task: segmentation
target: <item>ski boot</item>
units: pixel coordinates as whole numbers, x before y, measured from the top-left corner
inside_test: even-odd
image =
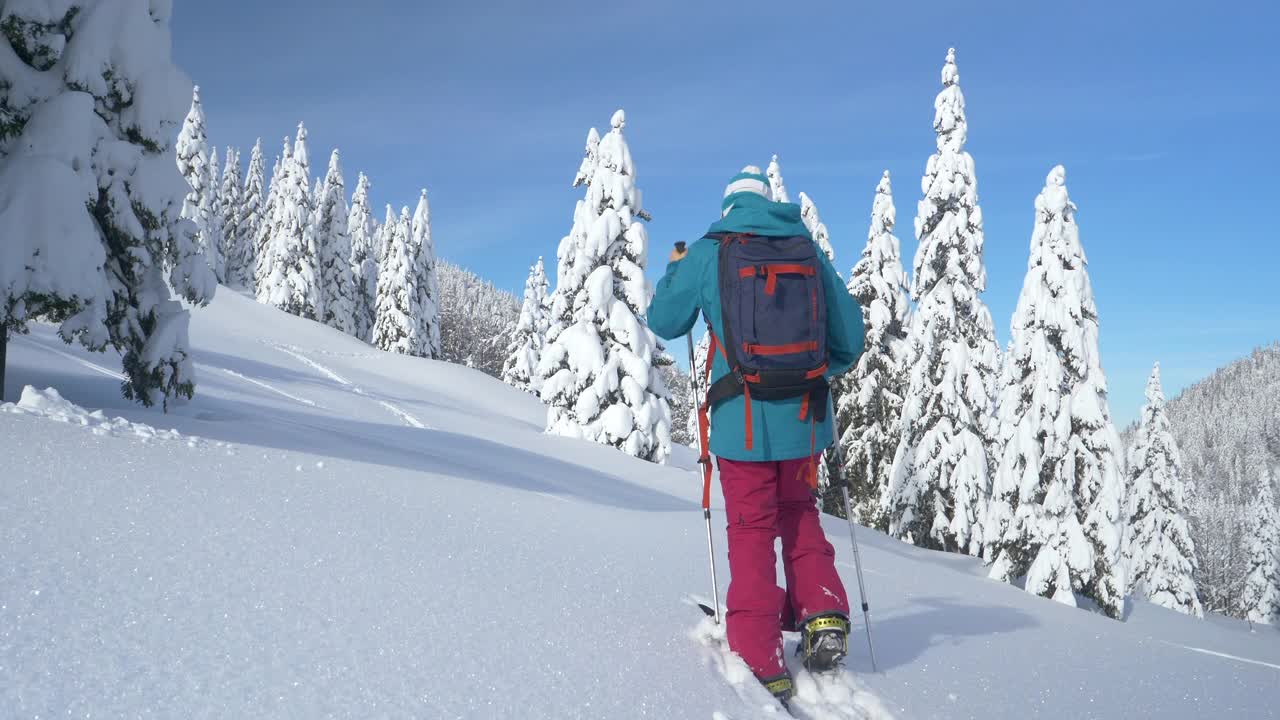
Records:
[[[794,686],[790,674],[785,673],[770,679],[761,679],[760,681],[769,692],[779,701],[783,708],[789,710],[789,703],[794,694]]]
[[[810,672],[821,673],[836,669],[847,653],[847,638],[850,628],[848,617],[838,613],[829,613],[810,618],[803,623],[801,642],[797,647],[796,654],[801,657],[804,667]]]

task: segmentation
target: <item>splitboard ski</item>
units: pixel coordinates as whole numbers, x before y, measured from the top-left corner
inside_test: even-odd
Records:
[[[725,718],[738,718],[743,711],[753,718],[775,717],[780,719],[792,717],[802,720],[892,720],[893,716],[877,697],[852,673],[842,666],[821,673],[813,673],[806,670],[798,657],[793,657],[795,640],[788,640],[784,657],[790,657],[788,664],[796,692],[785,706],[770,695],[739,657],[729,649],[723,625],[715,623],[715,611],[699,598],[687,597],[685,601],[696,606],[705,615],[689,635],[700,647],[705,663],[734,689],[745,706],[720,714]]]

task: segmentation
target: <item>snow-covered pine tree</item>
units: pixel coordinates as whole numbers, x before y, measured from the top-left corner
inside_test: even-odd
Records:
[[[410,240],[410,257],[417,280],[415,285],[418,295],[415,301],[417,312],[413,319],[418,323],[417,335],[422,342],[419,355],[429,358],[439,358],[441,354],[441,339],[439,317],[439,287],[436,272],[436,261],[430,229],[430,215],[426,189],[422,189],[418,203],[412,218]]]
[[[802,216],[802,220],[812,235],[815,242],[831,261],[835,260],[834,250],[830,242],[829,233],[825,225],[821,220],[816,206],[805,192],[800,192],[799,196]]]
[[[353,323],[350,333],[367,343],[371,340],[377,301],[378,266],[374,258],[376,237],[369,199],[370,180],[360,172],[348,215],[348,227],[351,244],[349,263],[352,274],[354,293]]]
[[[388,250],[392,241],[392,235],[397,218],[392,206],[388,203],[385,208],[383,221],[375,227],[374,244],[377,249],[377,264],[379,268],[379,277],[380,279],[387,260]]]
[[[503,381],[517,388],[537,394],[541,386],[541,381],[536,371],[549,321],[546,312],[546,302],[548,283],[543,260],[540,256],[535,265],[531,267],[525,286],[522,306],[515,330],[508,348],[508,358],[504,364],[502,377]]]
[[[698,449],[699,442],[698,409],[704,400],[707,390],[706,366],[708,354],[710,350],[710,333],[703,332],[702,336],[695,346],[694,353],[694,366],[691,370],[690,377],[690,394],[689,401],[690,409],[687,420],[686,432],[690,439],[689,446]]]
[[[292,139],[286,135],[283,142],[282,155],[276,159],[262,213],[262,219],[254,241],[255,245],[254,286],[258,302],[269,303],[271,290],[269,282],[276,261],[273,239],[275,235],[282,195],[286,185],[286,176],[293,161]]]
[[[208,173],[205,186],[207,190],[202,195],[200,208],[201,222],[206,230],[201,240],[209,259],[210,266],[219,282],[225,281],[224,235],[224,219],[220,193],[220,178],[217,147],[210,147],[205,166]]]
[[[789,195],[784,183],[777,155],[773,154],[766,172],[770,186],[773,201],[786,203],[790,202]]]
[[[242,194],[243,190],[239,151],[227,146],[225,154],[225,162],[218,197],[221,221],[221,255],[223,268],[220,280],[230,286],[233,272],[239,273],[237,265],[240,258],[239,248],[236,244],[239,239],[239,227],[243,210]]]
[[[339,150],[333,149],[320,194],[320,202],[314,213],[313,231],[319,255],[320,289],[323,310],[322,323],[349,334],[354,334],[356,319],[357,290],[354,283],[350,263],[352,249],[348,227],[349,211],[346,201],[345,184],[341,168]]]
[[[256,261],[255,253],[257,236],[263,223],[264,203],[264,164],[260,138],[252,150],[247,174],[239,194],[239,209],[236,214],[235,237],[229,240],[230,249],[226,258],[227,266],[226,284],[232,287],[251,289]],[[239,152],[236,156],[237,174],[239,166]]]
[[[905,356],[909,315],[906,274],[902,265],[899,240],[893,233],[896,217],[889,172],[885,171],[876,188],[867,243],[858,262],[851,271],[848,289],[862,308],[865,331],[865,350],[854,369],[839,381],[842,389],[836,409],[837,426],[850,488],[850,496],[855,522],[883,530],[888,528],[888,490],[892,465],[900,438],[900,424],[905,380],[902,362]]]
[[[422,357],[440,357],[440,284],[435,272],[435,246],[431,239],[431,207],[426,200],[426,188],[423,188],[417,200],[417,207],[413,212],[413,222],[410,229],[410,241],[413,248],[413,268],[417,274],[417,321],[422,342]]]
[[[93,110],[90,98],[71,98],[59,82],[46,84],[40,74],[48,72],[56,79],[68,38],[72,38],[74,14],[57,19],[48,17],[50,7],[4,7],[4,32],[0,34],[0,51],[13,64],[0,71],[0,239],[0,390],[0,402],[3,397],[7,344],[10,333],[26,334],[28,320],[37,319],[60,323],[59,335],[68,343],[78,338],[89,349],[102,350],[111,339],[106,324],[106,307],[114,292],[103,269],[108,255],[91,211],[97,199],[97,178],[92,169],[93,145],[85,146],[86,139],[77,137],[79,148],[62,148],[63,137],[49,131],[66,116],[84,118]]]
[[[483,279],[471,271],[438,259],[435,267],[439,292],[437,305],[441,339],[441,353],[436,359],[477,369],[493,377],[501,379],[523,300]]]
[[[576,206],[573,230],[560,245],[557,294],[549,338],[538,367],[544,382],[539,394],[549,406],[547,432],[609,444],[635,456],[662,464],[670,454],[671,414],[661,376],[655,364],[662,349],[644,320],[651,291],[644,276],[648,238],[638,219],[644,218],[632,160],[623,133],[626,115],[619,109],[611,119],[612,130],[595,145],[596,132],[589,134],[587,155],[574,183],[586,186],[586,195]]]
[[[817,481],[822,500],[822,511],[844,517],[843,498],[839,483],[833,484],[830,478],[839,477],[839,467],[833,452],[824,451],[818,465]],[[802,221],[810,232],[815,242],[831,261],[835,261],[834,249],[831,245],[828,230],[821,220],[816,206],[804,192],[799,192]],[[834,407],[839,407],[843,396],[849,387],[843,376],[831,384],[831,399]],[[776,176],[777,186],[770,191],[786,193],[776,161],[776,154],[770,166],[770,171],[776,171],[774,175],[769,175],[771,184]]]
[[[1272,473],[1265,460],[1254,461],[1257,482],[1256,493],[1250,508],[1248,538],[1248,560],[1243,592],[1240,601],[1241,611],[1250,622],[1263,624],[1280,625],[1280,513],[1277,509],[1272,484]]]
[[[419,334],[421,326],[417,320],[419,292],[418,288],[419,278],[414,268],[412,244],[410,240],[411,224],[408,208],[404,206],[397,221],[388,205],[384,233],[388,237],[385,263],[381,264],[378,283],[377,314],[372,343],[381,349],[407,355],[423,355],[423,342]]]
[[[556,340],[560,332],[574,324],[575,320],[574,302],[580,295],[586,279],[586,272],[576,265],[579,255],[579,248],[586,243],[585,233],[590,229],[592,218],[586,216],[588,209],[584,201],[579,201],[575,207],[574,220],[570,233],[562,238],[557,249],[557,278],[556,287],[548,299],[549,319],[546,344]],[[573,188],[588,184],[594,175],[599,157],[599,134],[593,126],[589,131],[582,161],[573,181]],[[547,371],[553,373],[559,369],[548,365]]]
[[[1169,425],[1158,362],[1153,369],[1146,388],[1146,402],[1128,457],[1128,478],[1124,556],[1127,581],[1132,590],[1158,605],[1197,617],[1204,617],[1195,582],[1196,554],[1186,517],[1186,489],[1182,478],[1181,457]]]
[[[221,239],[217,231],[217,163],[216,150],[208,146],[205,116],[200,97],[199,86],[194,86],[191,105],[178,137],[176,148],[176,163],[189,186],[182,209],[182,217],[195,222],[197,241],[216,277],[220,280]]]
[[[122,354],[124,396],[149,406],[193,396],[194,376],[187,338],[189,312],[171,296],[170,287],[191,303],[203,304],[212,298],[217,286],[197,247],[192,223],[182,218],[184,199],[190,189],[180,172],[173,140],[180,126],[189,82],[172,63],[168,3],[124,3],[86,7],[66,5],[67,13],[52,19],[47,4],[11,3],[5,7],[0,51],[8,56],[0,91],[0,233],[8,261],[0,262],[0,328],[22,330],[26,320],[40,315],[58,321],[63,339],[79,337],[88,348],[114,347]],[[202,148],[186,157],[204,157]]]
[[[289,163],[281,171],[282,188],[276,200],[277,205],[272,220],[272,233],[267,253],[271,262],[266,288],[266,302],[281,310],[307,319],[318,320],[323,317],[323,301],[319,285],[319,261],[312,221],[313,212],[309,162],[306,141],[307,134],[304,124],[300,123]]]
[[[890,487],[890,534],[926,547],[979,554],[982,550],[982,524],[989,492],[988,431],[998,356],[990,312],[979,296],[986,284],[983,250],[982,214],[978,204],[973,158],[964,150],[967,133],[964,104],[952,48],[942,71],[943,89],[935,100],[936,153],[930,157],[922,181],[923,195],[914,224],[919,244],[913,265],[912,296],[917,303],[910,334],[910,347],[900,441],[893,465]]]
[[[986,528],[991,577],[1010,583],[1023,578],[1026,591],[1076,606],[1076,593],[1086,596],[1113,619],[1121,616],[1125,586],[1121,549],[1123,484],[1119,461],[1120,441],[1110,417],[1098,347],[1098,317],[1075,217],[1076,207],[1067,194],[1064,169],[1059,165],[1051,170],[1035,203],[1036,215],[1027,274],[1012,322],[1012,339],[1002,375],[997,436],[1001,444]]]
[[[199,85],[193,87],[191,104],[178,137],[176,147],[176,161],[179,169],[189,186],[189,190],[185,197],[182,213],[184,218],[199,222],[199,209],[208,175],[208,171],[206,165],[209,151],[205,117],[201,102]]]

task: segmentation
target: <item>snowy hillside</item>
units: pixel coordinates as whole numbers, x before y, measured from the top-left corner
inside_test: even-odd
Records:
[[[25,400],[0,408],[0,715],[7,717],[94,717],[777,718],[781,712],[733,659],[726,659],[693,602],[706,594],[705,547],[691,452],[677,447],[674,467],[657,467],[601,446],[542,434],[546,411],[535,398],[460,366],[383,353],[331,328],[281,313],[223,288],[209,308],[192,312],[191,337],[198,375],[196,399],[165,416],[120,398],[119,361],[66,345],[44,324],[10,342],[6,398]],[[1280,632],[1216,617],[1202,622],[1139,602],[1123,624],[988,580],[977,560],[925,551],[865,530],[861,538],[881,674],[871,674],[859,621],[847,675],[818,685],[801,677],[796,715],[811,718],[1123,718],[1280,717]],[[825,518],[848,588],[856,587],[844,522]]]

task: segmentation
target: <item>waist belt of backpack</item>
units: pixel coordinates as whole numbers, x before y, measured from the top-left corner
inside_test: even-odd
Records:
[[[710,367],[717,348],[732,371],[709,386],[704,407],[707,412],[719,403],[740,395],[744,396],[744,445],[747,450],[753,449],[752,395],[764,400],[775,400],[803,397],[799,421],[809,420],[811,424],[810,485],[816,488],[816,469],[813,458],[816,453],[816,423],[826,421],[830,388],[825,376],[827,365],[808,371],[744,372],[741,367],[735,367],[712,331],[708,357],[707,377],[710,378]]]

